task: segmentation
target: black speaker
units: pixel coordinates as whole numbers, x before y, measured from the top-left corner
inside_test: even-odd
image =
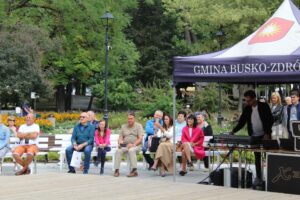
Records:
[[[224,186],[224,169],[219,169],[219,170],[211,172],[210,175],[210,179],[214,186],[215,185],[220,186]],[[238,188],[238,169],[237,167],[233,167],[231,170],[231,180],[230,178],[231,187]],[[246,188],[250,188],[252,185],[252,172],[246,170]],[[245,172],[245,168],[242,168],[242,175],[241,179],[242,183],[241,182],[241,187],[244,188],[245,182],[245,175],[244,177]]]
[[[233,167],[231,172],[231,187],[238,188],[238,169],[237,167]],[[251,172],[247,170],[246,171],[246,188],[250,188],[252,185],[252,172]],[[244,188],[245,188],[245,168],[242,168],[241,175],[242,173],[241,182],[241,187]]]
[[[214,171],[210,173],[210,178],[212,184],[213,182],[213,185],[222,186],[224,186],[224,169],[221,169]]]

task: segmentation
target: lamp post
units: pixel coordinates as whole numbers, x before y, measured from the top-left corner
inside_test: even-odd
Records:
[[[108,123],[108,109],[107,96],[108,90],[107,86],[108,70],[108,64],[109,60],[108,56],[109,50],[108,40],[109,22],[110,21],[114,19],[113,15],[107,11],[106,11],[104,15],[101,18],[102,21],[105,27],[105,74],[104,72],[105,78],[105,90],[104,99],[105,103],[104,108],[104,119],[106,122],[106,126]]]
[[[218,104],[218,112],[217,121],[219,126],[222,126],[222,122],[223,118],[221,114],[221,88],[222,90],[220,83],[218,86],[218,97],[219,95]],[[222,46],[225,40],[224,41],[225,37],[223,36],[225,36],[224,32],[221,30],[216,33],[216,34],[218,42],[220,46],[220,50],[222,50]]]

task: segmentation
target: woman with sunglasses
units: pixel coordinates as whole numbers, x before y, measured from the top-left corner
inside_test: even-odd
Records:
[[[187,126],[184,127],[182,131],[182,135],[181,139],[183,148],[182,151],[182,158],[181,171],[178,173],[182,176],[183,176],[187,173],[186,164],[191,168],[193,167],[192,161],[191,159],[191,155],[194,154],[197,159],[203,159],[205,155],[204,147],[203,146],[204,138],[204,134],[202,130],[198,127],[196,117],[192,114],[187,117]]]
[[[98,124],[98,126],[95,132],[95,140],[97,151],[98,151],[97,160],[100,161],[101,165],[100,172],[101,176],[104,172],[104,167],[106,156],[106,152],[108,152],[111,150],[110,145],[110,136],[111,132],[109,128],[106,127],[106,121],[104,120],[100,120]]]

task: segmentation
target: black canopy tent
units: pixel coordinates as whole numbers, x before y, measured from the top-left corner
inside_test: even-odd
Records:
[[[255,32],[243,40],[232,47],[218,52],[207,54],[194,56],[180,57],[173,57],[173,118],[176,119],[176,89],[175,87],[177,83],[209,82],[228,83],[253,84],[286,83],[300,83],[300,10],[289,0],[285,0],[269,20]],[[175,126],[174,124],[173,151],[173,163],[176,167],[175,136]],[[176,170],[174,166],[174,173],[173,180],[176,181],[175,174]]]

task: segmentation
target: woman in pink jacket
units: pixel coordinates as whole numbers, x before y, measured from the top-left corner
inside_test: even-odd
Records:
[[[106,123],[105,120],[100,120],[97,128],[95,132],[95,140],[96,146],[98,153],[97,159],[100,160],[101,164],[100,172],[101,176],[104,172],[104,165],[106,156],[106,152],[110,151],[111,150],[110,145],[110,136],[111,132],[109,128],[106,127]]]
[[[193,167],[193,165],[191,159],[191,154],[194,154],[197,159],[201,159],[204,158],[205,154],[203,145],[204,139],[204,134],[202,130],[197,126],[197,121],[194,115],[190,114],[187,118],[187,126],[183,127],[181,139],[183,148],[182,153],[182,163],[181,168],[182,170],[178,173],[182,176],[184,176],[187,172],[186,167],[187,163],[189,167]]]

